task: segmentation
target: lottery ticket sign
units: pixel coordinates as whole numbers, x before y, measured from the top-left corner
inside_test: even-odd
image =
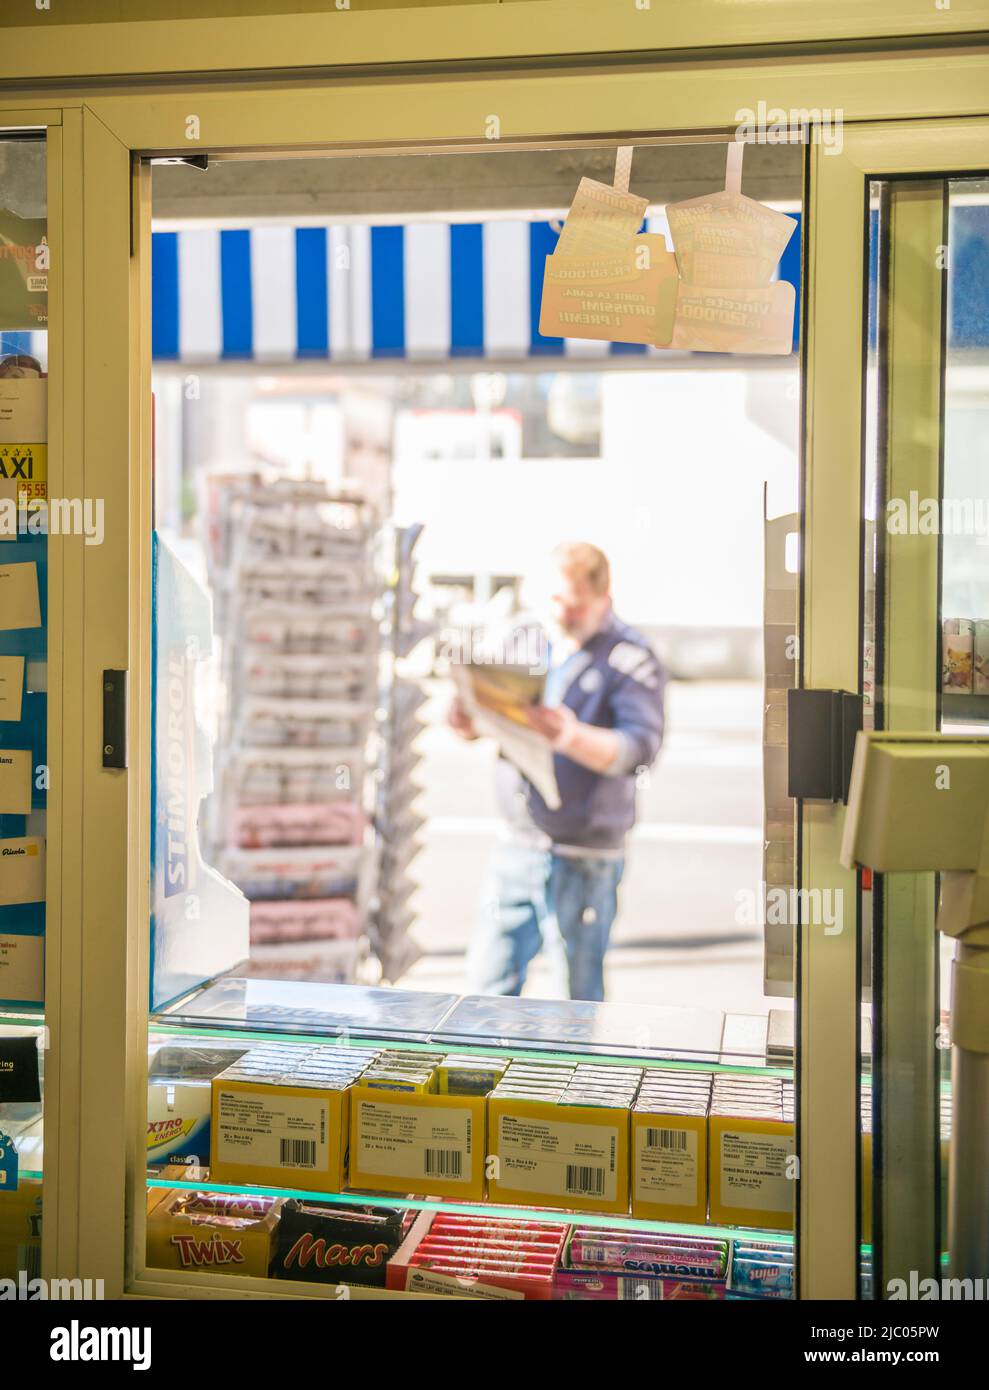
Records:
[[[663,236],[638,233],[648,201],[627,192],[632,149],[623,146],[618,152],[615,187],[586,178],[581,181],[554,253],[546,258],[539,329],[543,335],[635,343],[684,350],[785,355],[791,351],[795,296],[792,284],[771,279],[796,225],[792,219],[740,193],[742,142],[730,143],[725,188],[666,208],[675,251],[667,251]]]

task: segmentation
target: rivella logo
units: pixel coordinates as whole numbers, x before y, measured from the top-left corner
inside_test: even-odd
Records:
[[[353,1267],[376,1268],[383,1264],[390,1248],[386,1243],[355,1245],[327,1244],[323,1237],[315,1237],[309,1232],[305,1232],[295,1242],[284,1257],[283,1268],[290,1269],[294,1266],[303,1269],[313,1262],[318,1269],[337,1267]]]

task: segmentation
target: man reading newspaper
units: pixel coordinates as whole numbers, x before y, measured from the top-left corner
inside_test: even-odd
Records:
[[[468,987],[473,993],[519,995],[530,963],[541,948],[549,953],[562,992],[573,999],[604,999],[604,959],[617,909],[617,891],[623,873],[625,837],[635,822],[636,776],[654,762],[662,742],[665,672],[645,639],[615,616],[608,558],[590,543],[567,543],[554,550],[547,619],[548,667],[541,703],[526,707],[525,721],[552,759],[555,784],[536,786],[503,748],[497,766],[497,798],[505,823],[505,836],[494,852],[479,919],[468,953]],[[460,695],[450,708],[450,724],[463,737],[471,739],[486,731],[475,701]]]

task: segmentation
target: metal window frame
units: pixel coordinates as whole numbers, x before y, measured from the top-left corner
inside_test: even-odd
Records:
[[[881,178],[934,178],[989,168],[989,119],[868,124],[849,129],[841,156],[813,151],[808,219],[808,312],[814,323],[807,376],[807,510],[816,515],[805,558],[805,620],[810,638],[805,656],[805,685],[859,690],[861,664],[860,605],[862,544],[856,545],[863,509],[866,315],[847,313],[848,288],[865,284],[869,181]],[[857,931],[825,939],[823,931],[806,924],[801,927],[801,1151],[804,1156],[801,1230],[806,1247],[829,1258],[801,1266],[801,1297],[834,1297],[834,1273],[841,1270],[841,1297],[854,1297],[854,1252],[828,1228],[828,1211],[820,1204],[821,1165],[837,1164],[846,1182],[849,1168],[858,1169],[859,989],[857,975]],[[898,681],[915,680],[928,692],[933,678],[930,613],[937,610],[936,569],[925,552],[922,568],[899,563],[887,574],[887,606],[903,603],[907,583],[925,615],[914,629],[900,621],[895,632]],[[803,865],[806,883],[830,883],[851,904],[857,900],[856,875],[839,867],[836,853],[844,817],[843,808],[803,807]],[[931,285],[915,285],[909,271],[909,238],[918,232],[904,225],[900,314],[912,312],[908,298],[925,301],[925,324],[932,324]],[[929,390],[914,401],[912,420],[917,421],[931,395]],[[821,545],[835,546],[842,559],[821,552]],[[929,993],[920,969],[916,987]],[[930,454],[916,465],[929,470]]]
[[[150,336],[148,171],[138,156],[186,150],[185,117],[201,115],[201,149],[259,153],[484,149],[483,120],[493,110],[506,113],[503,145],[712,138],[733,131],[738,110],[765,99],[770,106],[842,108],[846,122],[842,153],[809,150],[805,295],[804,683],[823,688],[857,688],[861,494],[863,242],[866,179],[877,174],[989,166],[989,123],[984,118],[989,62],[981,53],[901,57],[670,65],[666,69],[462,76],[425,84],[421,78],[215,87],[79,97],[51,92],[18,103],[29,124],[61,110],[58,171],[52,190],[52,488],[70,496],[104,496],[107,541],[99,548],[68,550],[61,564],[61,661],[63,690],[61,864],[61,926],[49,945],[47,1000],[59,1017],[47,1084],[60,1121],[45,1164],[56,1185],[46,1202],[45,1267],[60,1274],[104,1278],[108,1295],[230,1296],[224,1282],[173,1283],[144,1275],[138,1241],[143,1225],[143,1148],[149,888],[150,630]],[[857,1218],[857,966],[853,932],[825,938],[807,924],[800,929],[800,1291],[808,1298],[854,1298]],[[838,868],[842,810],[805,804],[802,810],[802,886],[839,887],[854,895],[854,879]],[[102,670],[130,669],[130,771],[110,774],[99,766]],[[0,127],[15,111],[0,104]]]
[[[125,77],[195,74],[213,80],[218,74],[325,69],[514,61],[531,63],[610,58],[634,61],[660,54],[722,56],[746,47],[776,56],[803,49],[839,50],[856,45],[962,44],[982,41],[989,28],[988,0],[953,0],[944,8],[933,0],[831,0],[825,5],[796,0],[740,5],[734,0],[642,0],[617,7],[612,0],[527,0],[505,5],[498,0],[389,5],[387,0],[329,6],[320,14],[276,13],[288,0],[273,0],[272,14],[256,16],[54,23],[50,14],[38,13],[30,23],[0,28],[5,41],[0,50],[0,83]]]

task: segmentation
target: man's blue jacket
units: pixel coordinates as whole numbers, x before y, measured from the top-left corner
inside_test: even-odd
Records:
[[[546,848],[564,847],[590,853],[619,851],[635,819],[636,776],[652,765],[660,749],[664,728],[665,670],[643,636],[611,614],[599,631],[565,663],[561,673],[567,682],[559,702],[571,709],[580,722],[617,731],[621,745],[618,760],[606,774],[595,773],[561,754],[554,754],[554,765],[561,801],[560,808],[552,810],[532,784],[505,758],[498,761],[497,788],[499,805],[516,840]]]

